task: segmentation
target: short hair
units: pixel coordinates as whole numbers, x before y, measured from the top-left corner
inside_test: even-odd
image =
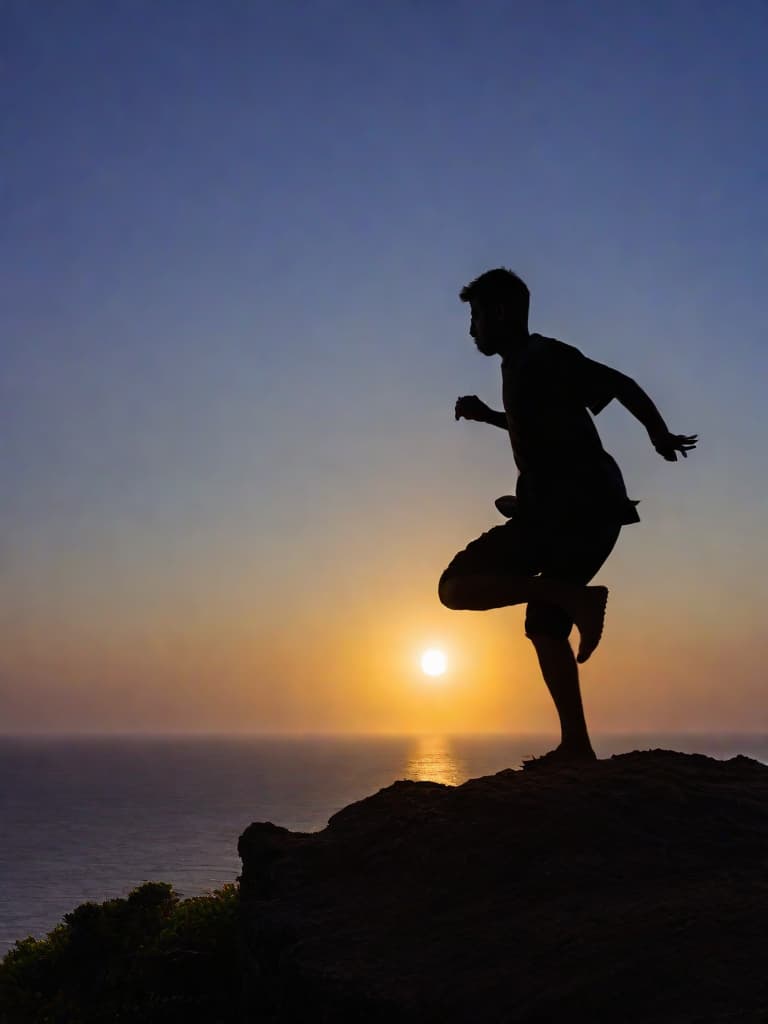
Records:
[[[461,289],[459,296],[462,302],[485,305],[499,303],[510,306],[516,318],[527,322],[530,299],[530,292],[524,281],[509,269],[502,267],[486,271]]]

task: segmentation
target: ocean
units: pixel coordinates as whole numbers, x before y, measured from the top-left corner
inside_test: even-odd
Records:
[[[0,956],[25,935],[43,936],[80,902],[123,896],[145,880],[169,881],[182,896],[194,896],[232,881],[238,876],[237,838],[252,821],[270,821],[297,831],[319,831],[335,811],[400,779],[432,780],[455,786],[470,778],[518,767],[523,758],[552,748],[553,736],[366,737],[0,737]],[[768,764],[768,735],[687,735],[597,736],[595,746],[600,758],[627,750],[663,747],[725,759],[741,753]]]

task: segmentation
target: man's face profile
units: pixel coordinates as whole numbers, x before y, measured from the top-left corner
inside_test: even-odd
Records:
[[[503,309],[499,306],[494,307],[484,306],[474,303],[470,305],[471,311],[470,334],[480,352],[488,357],[499,353],[499,344],[502,339],[503,331]]]

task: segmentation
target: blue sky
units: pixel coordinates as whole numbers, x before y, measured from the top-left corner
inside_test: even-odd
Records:
[[[644,522],[628,530],[605,572],[616,598],[615,643],[595,684],[595,715],[608,728],[673,719],[684,726],[697,693],[712,693],[690,722],[752,724],[766,652],[758,611],[765,605],[766,261],[766,9],[764,3],[438,3],[80,2],[3,4],[2,306],[3,614],[11,638],[0,666],[0,696],[7,728],[270,728],[406,726],[405,706],[361,696],[351,683],[363,672],[359,651],[343,654],[354,614],[387,625],[375,642],[385,649],[403,643],[398,609],[449,640],[457,629],[469,678],[475,650],[521,629],[513,611],[472,626],[436,605],[434,582],[456,549],[497,520],[491,500],[514,486],[514,467],[502,434],[452,420],[454,397],[472,392],[499,406],[498,367],[475,352],[457,292],[475,274],[502,263],[522,274],[532,289],[532,329],[556,336],[635,377],[655,398],[674,431],[700,433],[701,449],[682,466],[663,464],[626,412],[611,407],[598,419],[605,445],[619,460]],[[476,671],[479,728],[505,727],[500,655],[494,667]],[[647,704],[623,703],[606,688],[618,665],[628,680],[654,676]],[[532,728],[548,720],[543,700],[519,705]],[[223,711],[211,697],[212,681],[228,697]],[[650,640],[641,672],[634,642]],[[341,655],[328,671],[326,638]],[[727,695],[717,689],[724,670],[733,682]]]

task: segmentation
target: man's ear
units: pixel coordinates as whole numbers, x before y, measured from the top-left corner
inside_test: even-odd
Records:
[[[501,303],[496,303],[491,308],[492,316],[495,321],[502,322],[507,319],[507,308],[505,304]]]

